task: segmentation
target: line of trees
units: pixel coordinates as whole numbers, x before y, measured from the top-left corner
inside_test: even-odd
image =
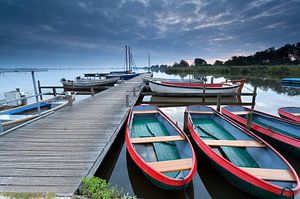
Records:
[[[213,65],[216,66],[241,66],[264,65],[295,65],[300,64],[300,42],[294,44],[287,44],[280,48],[276,49],[272,47],[264,51],[256,52],[255,54],[247,56],[234,56],[230,59],[224,62],[220,60],[216,60]],[[213,66],[207,63],[207,61],[201,58],[195,58],[193,63],[191,65],[186,61],[182,59],[179,63],[175,62],[172,66],[164,65],[155,65],[151,66],[151,70],[166,70],[167,67],[174,67],[178,68],[182,67],[199,66]]]

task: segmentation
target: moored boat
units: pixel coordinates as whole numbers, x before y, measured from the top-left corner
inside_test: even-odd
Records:
[[[230,82],[226,83],[206,84],[193,83],[181,82],[167,82],[155,80],[152,80],[148,79],[150,87],[153,92],[162,93],[235,93],[242,90],[243,82]]]
[[[143,80],[144,83],[148,83],[150,79],[151,80],[154,81],[167,82],[171,82],[186,83],[203,83],[204,81],[200,79],[168,79],[162,78],[148,77],[144,77]]]
[[[283,118],[284,118],[294,121],[298,123],[300,123],[300,107],[283,107],[278,109],[278,114]]]
[[[130,72],[126,73],[116,73],[112,72],[104,77],[108,78],[106,79],[120,78],[118,79],[124,80],[128,80],[133,78],[139,75],[139,73],[128,73]]]
[[[222,108],[222,113],[234,120],[243,125],[247,125],[247,120],[248,116],[252,117],[251,122],[251,129],[258,135],[267,141],[275,147],[281,148],[283,150],[299,158],[300,158],[300,125],[294,122],[284,119],[262,112],[244,107],[240,106],[228,106]]]
[[[83,78],[85,79],[78,78],[75,80],[67,80],[63,78],[61,80],[62,85],[63,83],[64,90],[76,90],[80,91],[85,90],[89,90],[93,87],[95,91],[100,91],[105,90],[107,86],[112,86],[121,78],[117,77],[112,77],[114,78],[98,79],[89,79]]]
[[[126,137],[125,135],[127,149],[131,157],[149,180],[158,187],[169,190],[175,190],[184,188],[190,183],[196,171],[196,163],[197,165],[195,154],[191,144],[187,136],[164,114],[155,106],[144,105],[142,106],[136,106],[131,109],[128,120],[126,130]]]
[[[286,84],[300,84],[300,78],[282,78],[281,83]]]
[[[71,101],[75,101],[75,93],[71,94],[70,93],[66,93],[64,94],[60,94],[53,98],[45,100],[39,102],[39,104],[35,103],[30,104],[2,111],[0,111],[0,117],[2,128],[3,126],[5,131],[6,130],[19,124],[33,119],[51,112],[55,111],[64,107]],[[38,112],[38,106],[40,109],[40,115]]]
[[[226,118],[218,112],[211,108],[206,106],[188,106],[185,111],[186,113],[185,122],[187,129],[196,143],[200,150],[202,155],[206,157],[212,164],[216,170],[232,184],[238,188],[253,195],[263,198],[291,198],[296,195],[300,188],[299,181],[297,174],[290,164],[274,149],[267,143],[251,132]]]

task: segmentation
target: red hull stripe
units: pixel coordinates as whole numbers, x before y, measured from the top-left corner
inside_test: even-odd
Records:
[[[279,115],[294,121],[300,123],[300,117],[298,116],[296,116],[290,113],[285,111],[284,108],[282,108],[278,109],[278,111]],[[287,108],[289,107],[284,107]]]
[[[225,84],[206,84],[190,83],[185,83],[169,82],[160,82],[164,85],[168,85],[182,87],[189,87],[198,88],[202,88],[206,87],[207,88],[223,88],[223,85]]]
[[[299,148],[300,146],[300,140],[297,139],[280,133],[278,133],[269,129],[253,123],[251,125],[251,129],[252,129],[261,133],[273,139],[275,139],[279,141]],[[247,120],[223,108],[222,111],[222,113],[226,115],[240,123],[245,126],[247,124]],[[249,111],[251,111],[263,114],[276,118],[275,116],[257,111],[246,108]],[[282,120],[283,119],[279,118],[280,119]],[[286,119],[285,121],[287,121]]]
[[[280,195],[282,191],[282,188],[278,186],[272,184],[268,182],[258,178],[250,174],[238,167],[233,164],[229,161],[220,156],[216,153],[203,141],[201,139],[198,135],[198,133],[194,130],[193,125],[190,119],[188,116],[187,127],[193,138],[202,151],[211,159],[217,164],[222,167],[229,172],[241,179],[260,188],[278,195]],[[249,134],[260,142],[262,143],[273,150],[288,166],[292,173],[296,178],[297,186],[293,191],[296,193],[299,191],[300,187],[299,182],[299,178],[294,170],[288,162],[273,148],[266,142],[262,139],[257,136],[253,133],[244,128],[239,126],[240,129],[241,127],[245,132],[245,133]],[[292,191],[288,190],[287,190],[285,191],[284,191],[283,195],[289,197],[293,195]],[[229,120],[220,115],[219,113],[215,112],[215,113],[219,115],[224,119],[236,126],[238,126],[236,123],[232,122]]]
[[[195,153],[192,147],[191,143],[186,135],[178,128],[177,129],[181,136],[185,138],[189,144],[191,148],[192,154],[192,166],[190,172],[186,177],[185,179],[177,179],[171,178],[155,170],[141,158],[135,150],[132,143],[131,144],[129,126],[132,119],[132,110],[130,110],[130,112],[129,117],[127,122],[125,140],[127,149],[130,155],[139,168],[144,171],[148,175],[155,180],[172,187],[181,187],[191,182],[192,179],[197,169],[197,163]],[[157,108],[158,112],[163,116],[171,123],[175,126],[175,124],[163,113]]]

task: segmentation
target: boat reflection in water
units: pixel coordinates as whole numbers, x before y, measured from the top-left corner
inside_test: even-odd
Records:
[[[195,198],[194,196],[194,192],[193,181],[183,190],[169,191],[161,189],[158,188],[151,183],[145,176],[142,172],[136,165],[133,161],[128,152],[126,152],[126,159],[127,167],[129,178],[133,191],[138,198],[154,198],[158,199],[163,198],[170,198],[174,199],[191,198],[189,199]]]

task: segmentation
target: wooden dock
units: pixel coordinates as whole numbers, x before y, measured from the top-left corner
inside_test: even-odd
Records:
[[[73,195],[80,185],[83,177],[94,175],[120,129],[126,120],[128,112],[130,106],[134,104],[138,98],[140,90],[137,88],[143,86],[142,76],[138,76],[117,86],[113,87],[86,99],[67,107],[52,114],[8,133],[4,135],[0,136],[0,192],[53,192],[60,196],[69,196]]]

